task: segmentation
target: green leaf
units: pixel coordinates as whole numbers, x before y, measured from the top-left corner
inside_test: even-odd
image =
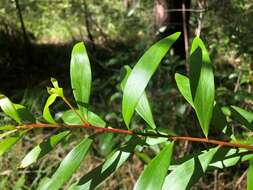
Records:
[[[214,156],[218,149],[218,147],[213,149],[212,149],[204,153],[189,159],[178,166],[165,178],[165,182],[164,182],[162,190],[174,190],[179,189],[181,190],[190,189],[191,186],[198,181],[199,178],[204,174],[207,169],[209,164],[212,160]]]
[[[16,128],[16,126],[7,124],[5,125],[1,125],[0,127],[0,131],[5,131],[12,130]]]
[[[55,124],[56,124],[56,122],[52,116],[49,108],[54,102],[56,99],[58,95],[56,94],[51,94],[48,98],[44,107],[43,114],[44,119],[50,123]]]
[[[133,69],[126,83],[123,93],[122,110],[123,118],[128,128],[129,124],[133,115],[135,109],[149,81],[156,70],[163,57],[164,57],[170,48],[180,35],[180,33],[178,32],[165,38],[161,40],[155,44],[145,52],[145,53],[140,59]]]
[[[91,72],[90,64],[86,49],[83,42],[81,42],[76,44],[73,48],[71,58],[70,70],[71,80],[71,84],[73,91],[73,93],[79,109],[86,120],[87,120],[88,115],[87,110],[87,106],[89,103],[90,94],[91,88],[91,83],[92,79]]]
[[[69,111],[65,111],[61,117],[65,124],[72,125],[81,125],[83,124],[79,117],[71,110],[67,110]],[[105,127],[106,125],[105,121],[100,117],[94,113],[90,111],[88,111],[88,120],[87,118],[88,123],[89,123],[94,126],[101,127]],[[75,110],[79,113],[81,112],[79,110]]]
[[[215,93],[214,78],[211,62],[209,57],[208,52],[204,44],[200,38],[196,37],[193,41],[191,50],[190,61],[190,82],[191,92],[194,104],[194,108],[198,118],[201,128],[207,138],[210,123],[211,122],[214,104],[214,97]]]
[[[239,107],[235,106],[231,106],[232,110],[230,111],[232,111],[232,115],[235,119],[246,127],[250,130],[253,131],[253,113]]]
[[[35,147],[27,154],[21,162],[20,168],[24,168],[30,165],[38,160],[44,156],[48,153],[61,141],[71,132],[69,131],[63,131],[58,134],[54,135],[51,136]]]
[[[9,99],[9,98],[5,96],[2,94],[0,94],[0,106],[4,113],[13,119],[18,123],[21,124],[21,119],[14,105]]]
[[[175,77],[176,83],[178,88],[180,92],[190,105],[194,108],[194,105],[191,93],[189,78],[181,74],[177,73],[176,72]]]
[[[50,179],[51,180],[47,180],[47,182],[42,185],[39,190],[57,190],[62,187],[63,184],[70,179],[75,172],[78,168],[85,157],[92,143],[92,139],[88,138],[87,138],[83,140],[76,146],[76,147],[72,149],[72,151],[68,153],[68,154],[61,163],[59,167]]]
[[[155,129],[156,127],[156,125],[155,125],[151,109],[145,91],[144,91],[140,98],[136,108],[135,109],[138,114],[144,119],[151,128]],[[132,70],[131,69],[129,66],[124,66],[126,73],[125,77],[124,78],[121,83],[121,89],[124,90],[125,85],[128,78]]]
[[[253,177],[253,160],[250,160],[249,165],[247,176],[247,190],[252,190],[253,188],[253,179],[252,181]]]
[[[221,169],[233,166],[237,164],[248,160],[253,159],[253,152],[245,149],[237,149],[225,148],[221,148],[214,157],[212,161],[212,163],[210,163],[210,166]]]
[[[12,147],[14,145],[26,134],[28,130],[24,130],[24,131],[19,132],[16,134],[12,136],[8,137],[3,140],[0,141],[0,156],[4,154],[5,152],[9,151]]]
[[[36,120],[32,114],[28,111],[26,107],[20,104],[14,104],[14,106],[16,110],[22,121],[22,123],[35,123],[36,121]]]
[[[166,176],[170,163],[171,158],[173,150],[173,146],[174,142],[167,144],[163,150],[150,162],[141,174],[135,185],[134,190],[152,190],[156,189],[157,190],[161,190],[163,185],[164,180]]]
[[[140,138],[136,137],[132,137],[127,143],[127,144],[122,147],[118,150],[114,152],[113,152],[107,157],[105,162],[89,172],[81,178],[77,184],[73,184],[68,190],[87,190],[94,189],[111,175],[128,159],[135,148],[137,144],[143,144],[143,142]]]
[[[63,89],[59,87],[58,81],[54,78],[51,77],[51,82],[53,86],[53,88],[49,87],[47,88],[48,92],[50,95],[54,94],[58,96],[63,98],[64,96]]]

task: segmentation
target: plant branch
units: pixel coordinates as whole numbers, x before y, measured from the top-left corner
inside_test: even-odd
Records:
[[[161,134],[153,133],[145,133],[122,129],[112,128],[103,128],[91,125],[87,123],[83,125],[76,125],[56,124],[50,124],[39,123],[35,124],[30,124],[17,126],[17,129],[24,129],[45,128],[65,128],[74,129],[78,128],[95,130],[96,132],[105,133],[116,133],[121,134],[134,135],[146,137],[163,137],[173,141],[183,141],[198,142],[212,144],[220,146],[223,146],[237,148],[244,148],[249,150],[253,150],[253,146],[235,143],[232,143],[225,141],[216,140],[212,139],[195,137],[183,136],[170,136]]]

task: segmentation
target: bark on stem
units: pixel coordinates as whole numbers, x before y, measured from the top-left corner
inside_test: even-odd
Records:
[[[46,128],[65,128],[74,129],[79,128],[95,130],[96,132],[105,133],[116,133],[121,134],[134,135],[146,137],[163,137],[173,141],[185,141],[198,142],[212,144],[220,146],[223,146],[237,148],[244,148],[249,150],[253,150],[253,146],[241,144],[227,142],[213,139],[203,138],[184,136],[169,136],[161,134],[153,133],[145,133],[128,130],[113,128],[104,128],[93,126],[87,123],[83,125],[75,125],[55,124],[50,124],[39,123],[35,124],[30,124],[17,126],[17,129],[25,129]]]

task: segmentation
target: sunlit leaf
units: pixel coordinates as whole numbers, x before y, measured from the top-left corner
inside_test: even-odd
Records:
[[[176,83],[178,88],[180,92],[190,105],[194,108],[194,105],[191,93],[189,78],[181,74],[177,73],[176,72],[175,77]]]
[[[73,48],[71,58],[70,70],[71,80],[71,84],[73,91],[73,93],[79,109],[86,120],[87,120],[88,115],[87,110],[87,106],[89,103],[90,94],[91,88],[91,79],[92,81],[91,75],[91,71],[90,64],[86,49],[83,42],[81,42],[76,44]]]
[[[178,32],[165,38],[161,40],[148,49],[138,62],[134,67],[127,81],[123,92],[122,109],[123,118],[125,122],[125,123],[129,128],[129,124],[133,115],[135,109],[149,81],[156,70],[163,57],[164,57],[170,48],[180,35],[180,33]]]
[[[13,119],[18,123],[21,124],[21,119],[14,105],[9,99],[9,98],[1,94],[0,95],[0,106],[4,113]]]
[[[56,122],[52,116],[50,110],[50,108],[49,107],[53,104],[56,99],[58,95],[54,94],[51,94],[48,98],[44,107],[43,114],[44,119],[50,123],[55,124],[56,124]]]
[[[247,176],[247,190],[252,190],[253,188],[253,160],[250,160],[249,165]]]
[[[157,190],[161,190],[163,185],[164,180],[166,176],[170,163],[171,158],[173,150],[173,143],[170,143],[165,146],[165,148],[150,162],[141,174],[135,185],[134,190],[152,190],[156,189]]]
[[[92,139],[88,138],[86,138],[80,142],[76,147],[72,149],[72,151],[68,153],[68,154],[61,163],[59,167],[56,171],[51,178],[44,183],[41,186],[39,190],[56,190],[60,189],[65,182],[68,181],[78,168],[85,157],[92,143]]]
[[[51,136],[38,145],[33,148],[24,158],[21,162],[20,167],[23,168],[28,166],[35,162],[51,151],[54,147],[70,133],[70,131],[63,131],[58,134],[54,135]]]
[[[81,125],[83,124],[81,120],[72,110],[68,110],[63,113],[61,117],[65,124],[72,125]],[[96,114],[90,111],[88,111],[88,120],[87,118],[88,123],[89,123],[94,126],[101,127],[105,127],[106,125],[105,121],[100,117]],[[75,110],[79,113],[82,113],[78,110]]]
[[[207,169],[209,164],[212,160],[214,156],[218,149],[219,148],[214,148],[204,153],[189,159],[184,162],[175,168],[165,179],[162,190],[173,190],[178,189],[182,190],[189,189],[193,184],[197,182],[199,178],[203,175]]]
[[[212,117],[213,110],[214,104],[214,96],[215,92],[214,81],[212,66],[207,50],[204,44],[200,38],[196,37],[193,41],[191,50],[190,61],[190,82],[191,92],[194,104],[194,108],[198,118],[201,127],[206,137],[208,136],[209,127]]]
[[[10,125],[6,124],[7,125],[0,125],[0,131],[5,131],[12,130],[16,128],[14,125]]]
[[[147,98],[145,91],[144,91],[140,98],[138,103],[135,109],[138,114],[144,119],[151,128],[156,128],[151,110],[148,99]],[[125,85],[128,78],[132,70],[131,69],[129,66],[124,66],[126,73],[125,77],[124,78],[121,83],[121,89],[124,90]]]

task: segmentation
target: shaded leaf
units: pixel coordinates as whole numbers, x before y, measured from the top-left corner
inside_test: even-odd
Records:
[[[78,145],[71,150],[61,163],[59,167],[56,171],[51,178],[41,185],[40,190],[57,190],[62,187],[63,184],[72,177],[72,176],[78,168],[85,157],[92,143],[92,139],[88,138],[82,140]]]
[[[253,113],[239,107],[235,106],[231,106],[232,110],[231,108],[232,115],[235,119],[236,120],[242,124],[250,130],[253,131]]]
[[[36,120],[32,114],[28,111],[26,107],[20,104],[14,104],[15,109],[16,109],[18,114],[20,117],[22,121],[22,123],[35,123]]]
[[[211,149],[202,154],[199,155],[189,159],[184,162],[175,168],[165,179],[165,181],[163,185],[163,190],[172,190],[179,189],[181,190],[190,189],[191,186],[198,181],[199,178],[204,174],[207,169],[209,164],[212,160],[214,156],[218,149],[218,146],[217,148]]]
[[[4,113],[13,119],[18,123],[21,124],[21,119],[14,105],[9,99],[9,98],[5,96],[2,94],[0,94],[0,106]]]
[[[170,48],[180,35],[180,33],[178,32],[165,38],[161,40],[148,49],[145,53],[134,67],[127,81],[123,92],[122,109],[123,118],[128,128],[129,124],[133,115],[135,109],[149,81],[156,70],[163,57],[164,57]]]
[[[170,143],[165,146],[165,148],[150,162],[141,174],[137,181],[135,185],[134,190],[154,190],[154,189],[158,190],[162,189],[163,183],[167,173],[169,167],[172,154],[173,150],[173,144],[175,143]]]
[[[73,93],[79,109],[86,120],[87,120],[87,114],[88,116],[87,110],[87,106],[89,102],[91,87],[91,79],[92,81],[91,75],[91,71],[90,64],[86,49],[83,42],[81,42],[76,44],[73,48],[71,58],[70,70],[71,80],[71,84],[73,91]]]
[[[190,105],[194,108],[194,105],[191,93],[189,78],[181,74],[177,73],[176,72],[175,77],[176,83],[178,88],[180,92]]]
[[[190,60],[189,58],[190,66],[190,82],[191,92],[194,104],[194,108],[198,118],[201,128],[207,138],[209,127],[212,117],[214,102],[215,87],[214,86],[214,79],[212,67],[208,52],[204,44],[200,38],[196,37],[193,41],[191,51]]]
[[[58,134],[54,135],[51,136],[38,145],[33,148],[24,158],[21,162],[20,167],[23,168],[28,166],[35,162],[51,151],[54,147],[70,133],[70,131],[63,131]]]
[[[84,176],[81,178],[77,184],[73,184],[68,190],[87,190],[94,189],[111,175],[127,160],[138,144],[142,144],[143,142],[140,138],[132,137],[131,138],[127,143],[126,145],[122,147],[118,150],[114,152],[113,152],[107,157],[105,162],[89,172]]]
[[[138,114],[144,119],[151,128],[155,129],[156,127],[156,125],[155,125],[151,109],[145,91],[144,91],[140,98],[138,103],[135,109]],[[124,66],[125,70],[126,70],[126,74],[124,78],[121,83],[121,89],[124,90],[125,84],[132,70],[131,69],[129,66]]]

